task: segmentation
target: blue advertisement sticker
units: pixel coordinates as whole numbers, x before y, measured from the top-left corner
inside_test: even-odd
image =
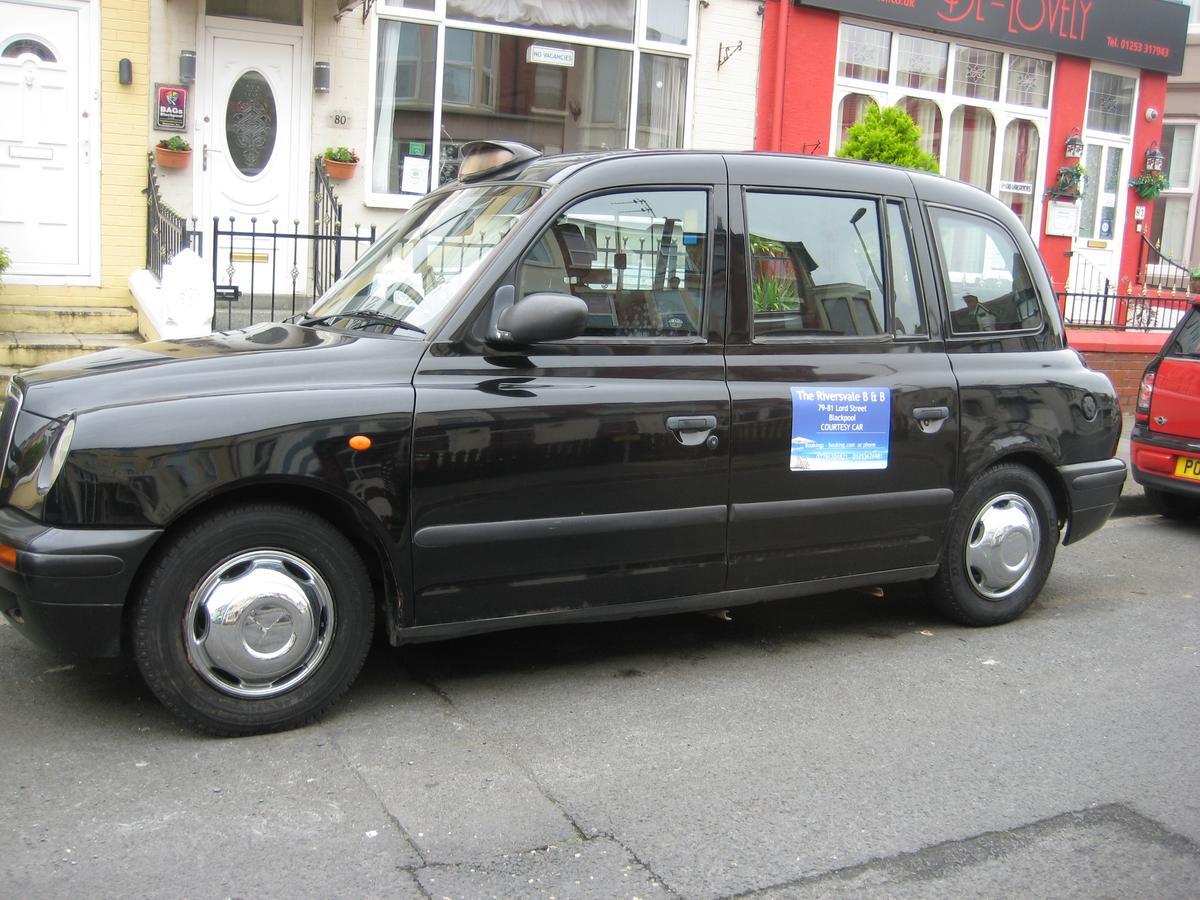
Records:
[[[791,387],[793,410],[790,467],[792,471],[864,470],[887,468],[890,438],[891,400],[888,387],[860,387],[796,386]]]

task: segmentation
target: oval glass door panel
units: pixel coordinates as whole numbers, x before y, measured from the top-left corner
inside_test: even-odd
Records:
[[[242,175],[253,176],[258,174],[266,167],[274,148],[278,126],[275,100],[268,81],[261,73],[251,70],[239,77],[233,85],[228,99],[226,115],[226,134],[229,156]]]

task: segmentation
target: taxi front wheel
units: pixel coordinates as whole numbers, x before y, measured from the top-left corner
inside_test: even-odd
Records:
[[[1003,463],[985,471],[969,486],[951,518],[942,565],[933,582],[933,596],[941,612],[958,623],[974,626],[999,625],[1017,618],[1036,599],[1050,571],[1059,537],[1058,521],[1054,502],[1044,482],[1027,467]]]
[[[171,711],[200,730],[229,737],[297,727],[321,715],[346,691],[361,669],[370,643],[373,621],[370,584],[362,560],[348,540],[324,519],[304,510],[278,504],[254,503],[223,510],[190,524],[173,537],[150,566],[132,615],[132,641],[135,659],[149,688]]]

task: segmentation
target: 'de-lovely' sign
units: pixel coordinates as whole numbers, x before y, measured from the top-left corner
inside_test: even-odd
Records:
[[[921,27],[947,33],[1127,65],[1143,69],[1181,74],[1187,37],[1189,13],[1188,6],[1159,0],[793,0],[794,5],[817,7],[865,16],[897,25]]]

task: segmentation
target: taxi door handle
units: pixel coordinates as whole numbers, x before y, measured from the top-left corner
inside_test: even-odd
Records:
[[[923,421],[933,421],[946,419],[950,416],[949,408],[944,406],[937,407],[915,408],[913,411],[914,418]]]
[[[698,446],[706,443],[711,449],[715,449],[719,443],[718,438],[710,433],[717,427],[717,420],[715,416],[671,416],[666,419],[666,426],[684,446]]]

